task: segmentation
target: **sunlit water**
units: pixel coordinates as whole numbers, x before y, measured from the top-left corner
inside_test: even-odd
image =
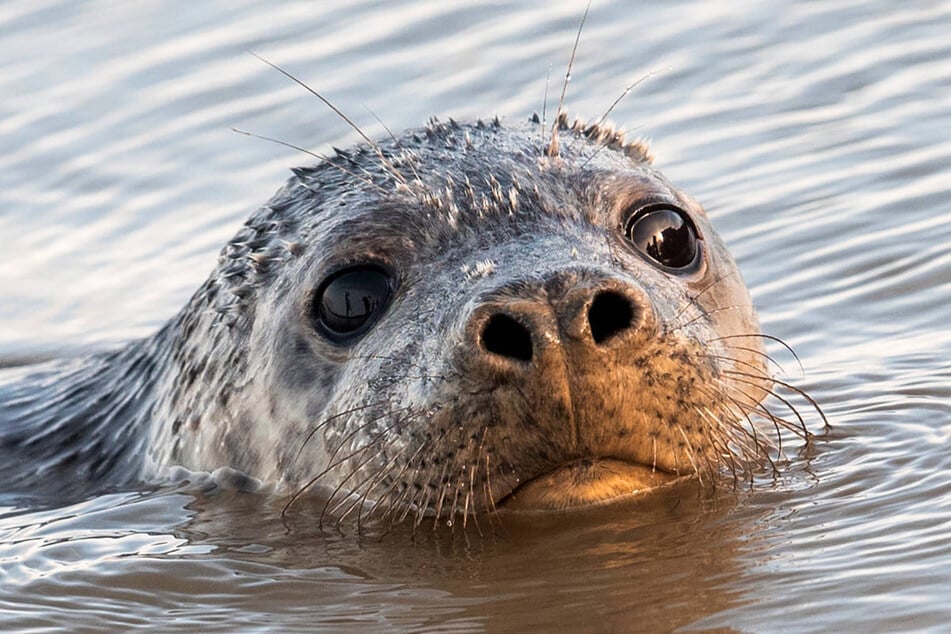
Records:
[[[660,70],[617,107],[611,118],[651,138],[663,172],[705,204],[740,264],[768,331],[796,349],[804,370],[779,346],[772,347],[789,377],[819,400],[834,426],[807,454],[792,457],[781,479],[736,492],[686,486],[637,504],[570,517],[520,518],[478,532],[391,534],[381,541],[321,531],[306,511],[282,524],[279,502],[259,495],[195,488],[115,493],[64,506],[0,497],[0,629],[35,627],[196,629],[455,630],[595,629],[626,630],[713,629],[811,631],[945,630],[951,622],[951,59],[951,5],[942,2],[636,3],[596,1],[588,19],[569,90],[570,111],[597,117],[633,79]],[[584,5],[576,2],[499,4],[467,3],[81,3],[28,1],[0,4],[0,366],[103,349],[152,332],[182,305],[212,267],[220,246],[305,156],[231,131],[234,126],[317,150],[354,143],[357,135],[316,100],[247,53],[254,49],[307,80],[378,137],[386,133],[367,108],[395,129],[420,125],[429,117],[527,116],[542,108],[548,69],[556,93]]]

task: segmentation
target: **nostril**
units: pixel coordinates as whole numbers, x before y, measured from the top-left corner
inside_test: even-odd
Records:
[[[523,361],[531,361],[533,352],[530,331],[515,319],[503,314],[495,314],[487,322],[482,332],[482,345],[490,353]]]
[[[629,299],[615,292],[606,291],[598,293],[592,302],[588,310],[588,319],[592,336],[596,344],[600,344],[614,335],[631,327],[634,319],[634,309]]]

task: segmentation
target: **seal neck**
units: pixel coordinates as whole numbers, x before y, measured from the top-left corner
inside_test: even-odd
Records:
[[[8,490],[25,490],[31,494],[70,495],[129,483],[141,478],[143,454],[149,437],[145,427],[152,414],[154,378],[160,363],[155,354],[158,343],[154,337],[128,344],[122,349],[71,360],[53,362],[19,369],[0,384],[0,470],[0,479]]]

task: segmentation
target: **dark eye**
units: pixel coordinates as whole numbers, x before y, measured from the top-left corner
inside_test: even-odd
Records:
[[[384,269],[374,266],[362,266],[339,271],[325,281],[318,290],[314,298],[312,309],[315,321],[320,331],[332,341],[339,344],[349,343],[365,332],[379,317],[392,295],[393,277]]]
[[[685,212],[675,207],[665,204],[648,206],[639,210],[628,220],[625,230],[626,237],[637,249],[663,267],[671,269],[686,269],[695,264],[699,254],[698,239],[696,230]]]

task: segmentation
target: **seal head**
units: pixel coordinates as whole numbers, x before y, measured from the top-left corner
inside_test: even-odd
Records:
[[[176,322],[174,365],[153,425],[151,464],[208,469],[227,465],[295,491],[326,484],[339,498],[406,512],[465,515],[507,503],[525,508],[554,508],[593,503],[660,485],[680,476],[743,469],[759,448],[741,422],[766,393],[758,324],[739,272],[700,206],[653,169],[646,147],[607,128],[560,119],[560,153],[549,156],[536,126],[437,122],[375,147],[360,146],[309,169],[301,169],[223,250],[218,268]]]
[[[224,248],[212,274],[181,312],[155,336],[63,370],[49,371],[0,407],[10,424],[0,434],[2,449],[15,458],[7,481],[22,483],[27,462],[63,481],[110,483],[154,477],[173,464],[206,471],[228,466],[296,495],[322,487],[328,513],[339,518],[354,510],[396,520],[408,515],[464,518],[500,507],[548,509],[584,506],[655,488],[681,477],[717,478],[724,469],[736,476],[760,464],[765,438],[745,422],[769,389],[757,321],[739,271],[698,203],[669,183],[653,166],[646,147],[603,125],[588,125],[560,116],[557,152],[535,124],[433,122],[394,139],[341,152],[295,174]]]

